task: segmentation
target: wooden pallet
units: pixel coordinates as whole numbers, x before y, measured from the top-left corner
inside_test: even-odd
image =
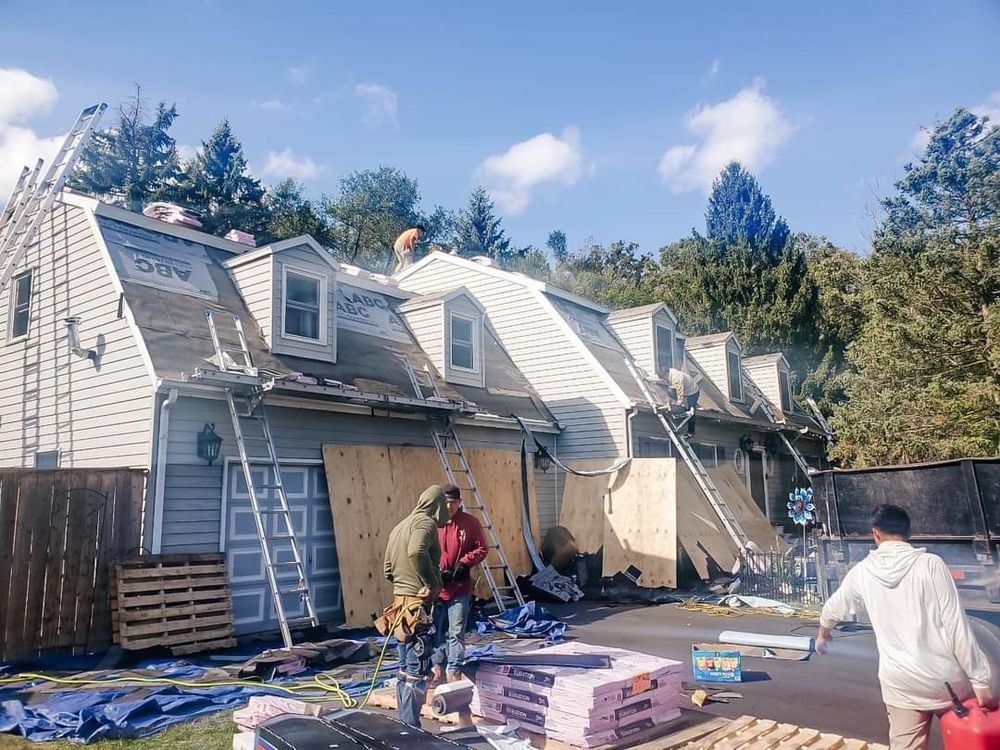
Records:
[[[175,656],[235,646],[232,611],[225,561],[223,554],[191,554],[187,555],[148,555],[120,561],[114,565],[112,618],[114,641],[130,651],[157,646],[167,646]]]
[[[687,745],[688,748],[700,750],[749,750],[753,748],[767,748],[771,750],[888,750],[887,746],[856,739],[849,739],[842,736],[750,716],[744,716],[730,722],[725,726]]]

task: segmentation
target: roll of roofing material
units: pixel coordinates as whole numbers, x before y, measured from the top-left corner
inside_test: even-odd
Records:
[[[769,648],[781,648],[808,651],[813,651],[813,639],[805,636],[777,635],[758,633],[734,631],[723,631],[719,637],[719,642],[731,644]]]
[[[434,690],[431,705],[432,710],[435,715],[440,716],[468,710],[473,697],[473,683],[468,680],[462,680],[457,682],[449,683],[440,686]]]

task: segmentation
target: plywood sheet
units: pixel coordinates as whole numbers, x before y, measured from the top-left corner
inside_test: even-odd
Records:
[[[653,458],[643,459],[635,459],[624,469],[609,496],[605,509],[603,531],[604,548],[603,567],[604,575],[611,575],[633,564],[642,571],[642,586],[677,586],[677,550],[678,516],[675,498],[677,463],[671,459]]]
[[[616,478],[621,472],[615,474],[592,477],[583,477],[567,473],[565,477],[565,481],[559,519],[559,525],[568,529],[575,537],[578,550],[589,553],[597,552],[604,545],[604,516],[609,486],[614,484]],[[603,458],[571,461],[566,464],[576,470],[587,471],[601,469],[612,463],[614,459]]]
[[[411,511],[422,491],[432,484],[444,484],[443,471],[436,451],[432,448],[341,445],[323,445],[323,454],[333,518],[347,626],[368,626],[372,612],[380,610],[391,600],[391,586],[383,577],[383,560],[387,538],[393,527]],[[466,454],[512,568],[519,574],[531,572],[531,563],[521,532],[521,492],[520,453],[472,447]],[[533,534],[537,544],[537,510],[532,472],[528,471]],[[484,582],[476,593],[486,593]]]

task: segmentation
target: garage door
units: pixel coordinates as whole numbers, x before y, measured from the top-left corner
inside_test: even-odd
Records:
[[[288,465],[281,468],[293,526],[303,555],[313,600],[321,623],[338,623],[343,621],[339,575],[329,500],[324,473],[321,466]],[[226,550],[236,634],[245,634],[277,630],[278,626],[272,599],[266,578],[259,540],[241,467],[236,462],[229,467],[226,513]],[[286,595],[284,606],[288,618],[305,616],[304,605],[297,595]],[[278,568],[282,588],[295,588],[294,567]],[[259,486],[274,483],[270,467],[255,469],[254,482]],[[266,529],[271,535],[282,522],[274,515],[264,515]],[[290,561],[291,555],[286,545],[279,545],[276,562]],[[277,499],[269,489],[261,497],[262,505]]]

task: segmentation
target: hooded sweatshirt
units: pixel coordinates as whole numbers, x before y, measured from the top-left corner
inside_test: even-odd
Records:
[[[448,521],[447,507],[442,489],[434,484],[422,493],[413,511],[393,528],[389,536],[384,559],[384,572],[386,579],[393,583],[394,596],[416,596],[422,587],[427,587],[434,595],[440,590],[442,583],[439,570],[441,551],[436,530]]]
[[[830,628],[866,610],[874,631],[880,657],[878,672],[884,702],[887,706],[920,710],[938,710],[952,705],[944,682],[949,682],[962,698],[971,695],[971,687],[987,687],[990,681],[990,669],[985,656],[973,636],[949,570],[940,557],[900,541],[884,541],[848,573],[839,588],[827,602],[822,611],[821,626]]]

